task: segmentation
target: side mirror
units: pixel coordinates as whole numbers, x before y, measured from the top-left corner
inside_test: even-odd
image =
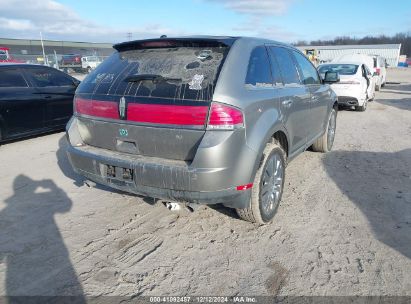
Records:
[[[327,71],[325,74],[325,76],[323,82],[326,83],[335,83],[340,81],[340,78],[338,72]]]

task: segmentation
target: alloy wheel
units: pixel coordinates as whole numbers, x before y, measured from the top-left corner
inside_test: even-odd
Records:
[[[333,144],[335,136],[336,124],[336,115],[335,111],[332,111],[329,121],[328,127],[327,142],[327,146],[328,150],[330,150]]]
[[[283,184],[284,174],[284,167],[280,155],[273,153],[267,163],[265,170],[263,173],[263,178],[262,182],[261,195],[262,208],[265,214],[269,214],[273,212],[277,207],[279,203],[281,196]]]

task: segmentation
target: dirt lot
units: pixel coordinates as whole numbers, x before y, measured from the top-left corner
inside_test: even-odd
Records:
[[[173,213],[147,199],[90,187],[72,172],[66,157],[64,132],[2,145],[0,152],[0,294],[19,295],[234,295],[411,295],[411,68],[407,70],[389,70],[388,81],[398,81],[402,84],[388,84],[363,113],[346,110],[339,112],[335,150],[327,155],[307,151],[289,164],[286,173],[286,189],[275,221],[270,225],[258,227],[240,220],[231,210],[223,207],[202,207],[194,213],[185,212]]]

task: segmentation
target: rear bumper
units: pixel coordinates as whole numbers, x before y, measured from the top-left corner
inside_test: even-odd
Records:
[[[336,84],[332,84],[331,87],[338,97],[338,103],[339,105],[350,106],[362,106],[365,101],[365,96],[364,92],[361,91],[362,89],[360,85],[352,85]]]
[[[68,157],[75,172],[94,182],[124,191],[159,199],[202,204],[214,204],[221,203],[229,207],[242,208],[248,207],[251,193],[251,189],[238,191],[235,186],[248,184],[253,179],[252,170],[256,153],[247,147],[243,147],[242,152],[232,151],[233,157],[229,160],[239,162],[243,166],[234,166],[229,163],[225,166],[221,166],[216,158],[227,153],[222,147],[210,146],[210,142],[206,142],[202,148],[201,144],[197,150],[196,159],[192,163],[130,154],[84,145],[82,141],[74,118],[68,123],[67,134],[69,145],[67,151]],[[114,179],[107,175],[107,165],[123,170],[123,168],[133,170],[133,180],[124,180],[119,173]],[[232,150],[239,147],[226,137],[221,145]],[[220,165],[215,167],[206,167],[204,163]],[[249,166],[244,166],[244,158],[248,160]]]
[[[359,104],[357,98],[349,96],[338,96],[338,100],[337,101],[339,105],[350,106],[358,106]]]

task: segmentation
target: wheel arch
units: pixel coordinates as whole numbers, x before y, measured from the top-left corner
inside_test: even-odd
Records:
[[[283,125],[279,123],[277,123],[270,128],[261,142],[261,144],[258,151],[256,161],[253,169],[252,176],[253,181],[255,176],[255,175],[260,166],[262,162],[263,152],[267,143],[272,142],[274,140],[278,141],[281,146],[284,150],[286,155],[286,159],[288,157],[289,147],[289,138],[288,133]]]

